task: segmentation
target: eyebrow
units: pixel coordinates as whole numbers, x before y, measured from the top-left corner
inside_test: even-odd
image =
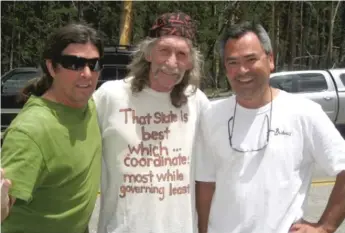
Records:
[[[167,44],[162,44],[160,45],[156,48],[161,49],[165,49],[174,50],[178,53],[181,52],[187,54],[189,53],[187,52],[191,51],[186,49],[188,48],[178,49],[176,50],[169,45]]]
[[[258,57],[257,56],[257,54],[255,53],[251,53],[244,56],[244,58]],[[227,61],[237,60],[238,58],[239,57],[235,57],[229,56],[231,57],[227,57],[226,60]]]

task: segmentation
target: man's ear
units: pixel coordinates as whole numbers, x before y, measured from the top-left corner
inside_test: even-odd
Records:
[[[55,74],[56,76],[55,72],[52,62],[52,60],[47,59],[45,62],[47,69],[51,77],[55,78]]]
[[[271,54],[268,54],[269,60],[270,71],[273,72],[275,68],[274,62],[274,58],[273,53],[269,53]]]

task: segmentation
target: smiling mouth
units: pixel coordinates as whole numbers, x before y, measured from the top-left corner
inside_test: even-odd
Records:
[[[168,75],[173,76],[177,76],[180,74],[173,72],[171,73],[161,69],[160,71],[165,74]]]
[[[244,78],[242,79],[236,79],[237,82],[243,84],[251,83],[253,80],[253,78]]]
[[[79,87],[77,88],[87,88],[91,87],[91,84],[80,84],[75,86]]]
[[[175,78],[179,77],[179,75],[174,73],[172,74],[167,73],[163,72],[162,73],[168,76],[172,76],[170,77]]]
[[[160,72],[164,74],[165,75],[171,76],[171,77],[175,79],[179,79],[180,75],[179,73],[173,72],[172,73],[168,72],[165,70],[161,69],[157,69],[157,71],[156,71],[154,76],[156,80],[158,77],[158,73]]]

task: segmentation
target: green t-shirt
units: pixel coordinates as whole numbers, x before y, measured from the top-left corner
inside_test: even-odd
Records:
[[[5,170],[5,177],[12,181],[12,187],[9,194],[17,199],[8,217],[2,224],[2,233],[56,233],[84,233],[87,227],[94,208],[100,183],[101,157],[101,137],[97,119],[97,112],[92,98],[84,109],[75,109],[37,97],[32,96],[7,130],[4,136],[1,158],[2,166]]]

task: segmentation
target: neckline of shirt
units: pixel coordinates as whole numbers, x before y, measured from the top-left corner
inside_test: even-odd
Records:
[[[257,115],[262,114],[268,112],[271,108],[271,106],[273,111],[274,109],[274,107],[277,102],[281,99],[284,94],[284,92],[280,90],[277,95],[276,98],[275,97],[271,103],[271,101],[265,105],[261,107],[257,108],[248,108],[241,106],[238,102],[237,105],[237,110],[241,112],[245,112],[247,114],[255,114]],[[233,99],[234,101],[234,107],[236,103],[235,95]]]

